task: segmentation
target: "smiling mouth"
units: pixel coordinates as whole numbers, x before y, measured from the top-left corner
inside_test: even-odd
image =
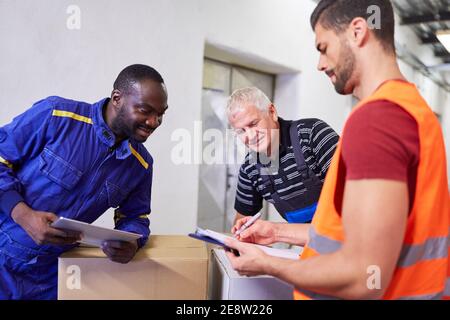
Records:
[[[143,132],[147,135],[150,135],[154,130],[145,126],[139,126],[138,129]]]
[[[263,139],[262,135],[260,138],[255,141],[249,142],[249,145],[254,146],[258,146],[260,144]]]

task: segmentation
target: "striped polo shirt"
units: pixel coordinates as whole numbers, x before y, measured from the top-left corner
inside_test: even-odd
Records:
[[[326,123],[319,119],[301,119],[297,125],[298,137],[300,144],[306,163],[319,178],[323,182],[335,151],[339,138],[338,134]],[[296,164],[294,153],[289,133],[290,126],[293,121],[288,121],[278,118],[280,129],[279,169],[269,177],[273,184],[273,189],[279,194],[280,198],[287,201],[300,195],[305,193],[306,190]],[[264,186],[263,181],[257,168],[255,159],[256,153],[250,151],[246,156],[245,161],[240,168],[235,201],[235,210],[243,215],[254,215],[261,210],[263,198],[270,203],[274,203],[270,193],[270,186]],[[286,182],[280,174],[281,170],[285,173]]]

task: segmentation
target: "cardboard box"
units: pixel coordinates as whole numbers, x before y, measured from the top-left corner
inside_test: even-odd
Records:
[[[210,279],[209,298],[216,300],[293,300],[293,287],[290,285],[276,278],[269,276],[264,276],[250,277],[240,276],[232,267],[223,249],[213,249],[212,253],[210,271]]]
[[[121,264],[110,261],[99,248],[77,248],[62,255],[59,259],[58,282],[58,299],[64,300],[83,299],[157,299],[177,300],[182,299],[206,299],[207,294],[208,260],[208,252],[204,243],[186,236],[164,236],[152,235],[147,245],[139,251],[133,260],[127,264]]]

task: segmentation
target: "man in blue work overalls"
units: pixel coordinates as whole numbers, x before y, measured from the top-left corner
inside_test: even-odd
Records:
[[[79,234],[53,228],[49,225],[60,216],[91,223],[110,208],[115,208],[115,229],[138,233],[144,236],[136,242],[123,242],[109,241],[104,243],[102,249],[113,262],[126,263],[133,258],[137,250],[145,244],[150,233],[149,220],[153,165],[153,160],[143,144],[155,129],[161,124],[163,115],[167,108],[167,91],[162,77],[155,69],[144,65],[131,65],[121,71],[116,80],[110,97],[91,104],[52,96],[37,102],[24,113],[18,116],[9,124],[0,128],[0,299],[55,299],[57,295],[57,259],[60,254],[74,247],[80,238]]]
[[[250,150],[240,168],[235,203],[236,217],[235,221],[245,219],[256,214],[261,210],[263,199],[273,204],[282,217],[290,223],[307,223],[311,221],[315,211],[325,176],[334,153],[339,137],[334,130],[323,121],[318,119],[303,119],[296,121],[287,121],[279,117],[274,105],[260,89],[253,87],[236,90],[228,100],[227,111],[229,122],[235,133]]]

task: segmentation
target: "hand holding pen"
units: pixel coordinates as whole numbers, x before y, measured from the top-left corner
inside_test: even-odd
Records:
[[[234,237],[238,237],[240,234],[254,223],[257,222],[255,221],[261,217],[261,213],[260,212],[253,216],[249,219],[234,233]]]
[[[246,217],[239,219],[231,231],[239,241],[246,242],[255,243],[263,245],[270,245],[277,242],[276,233],[277,235],[277,228],[279,224],[259,219],[261,215],[259,214],[253,217]]]

